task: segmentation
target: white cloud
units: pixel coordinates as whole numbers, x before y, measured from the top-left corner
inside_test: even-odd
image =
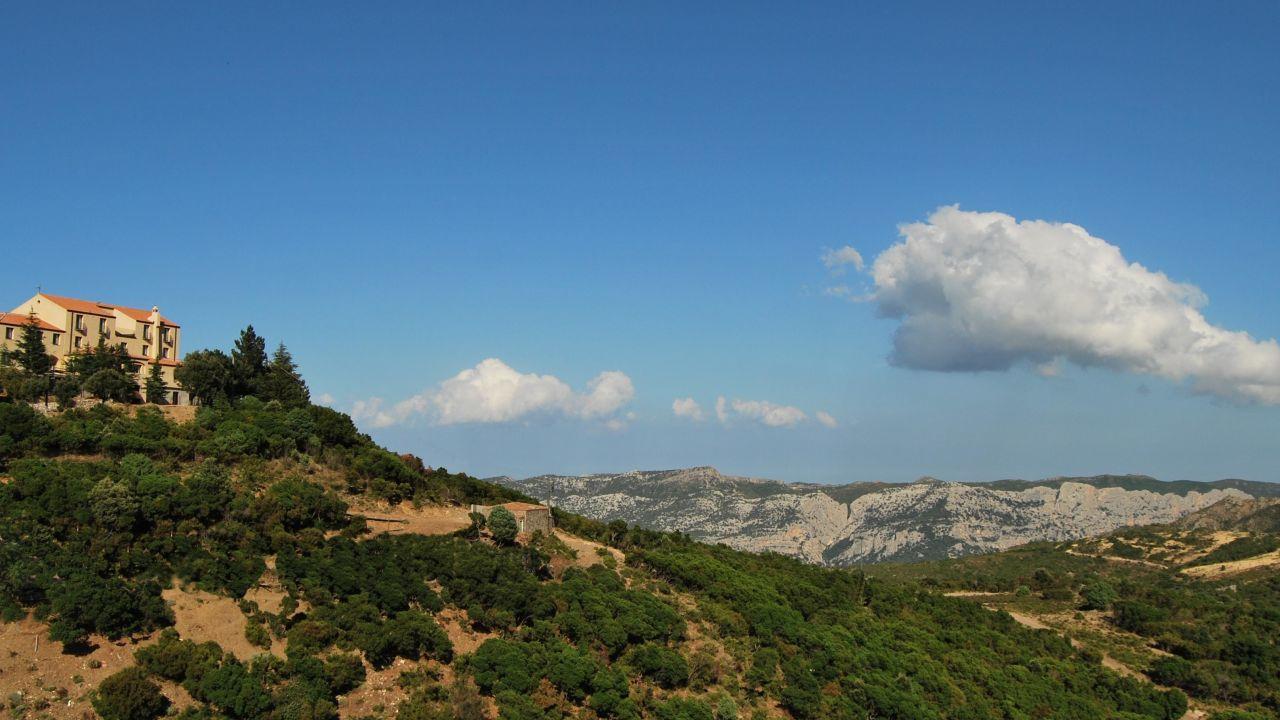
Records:
[[[613,429],[623,428],[622,420],[611,417],[634,398],[635,392],[630,378],[620,371],[605,371],[589,381],[585,392],[575,392],[568,384],[553,376],[518,372],[497,358],[490,358],[440,383],[438,387],[410,397],[388,408],[380,397],[355,402],[351,416],[381,427],[402,423],[415,416],[427,416],[434,424],[447,425],[470,423],[506,423],[538,417],[561,417],[586,420],[601,419]]]
[[[350,414],[355,420],[364,420],[376,428],[388,427],[404,422],[414,415],[429,413],[431,399],[427,394],[413,396],[397,403],[390,407],[386,407],[383,398],[375,397],[365,400],[358,400],[353,403]]]
[[[703,410],[699,404],[691,397],[675,399],[672,404],[672,411],[676,416],[690,419],[696,421],[702,421],[705,417]]]
[[[1194,285],[1179,283],[1124,258],[1120,249],[1072,224],[1030,220],[1020,222],[1007,214],[964,211],[944,206],[926,221],[901,226],[901,241],[879,255],[870,269],[875,285],[873,298],[883,316],[899,320],[891,361],[899,366],[936,371],[1002,371],[1023,363],[1052,374],[1061,360],[1191,383],[1195,390],[1233,400],[1280,404],[1280,347],[1274,339],[1260,341],[1243,332],[1232,331],[1210,324],[1200,310],[1207,300]]]
[[[572,400],[565,409],[566,414],[588,419],[611,415],[632,400],[635,395],[633,383],[627,375],[619,371],[604,371],[588,382],[586,394],[575,394]]]
[[[837,249],[826,249],[822,256],[822,262],[834,274],[843,274],[847,265],[853,265],[856,270],[860,272],[864,269],[864,261],[862,255],[854,248],[847,245]]]
[[[334,396],[326,392],[327,393],[322,393],[315,398],[315,403],[324,406],[330,406],[334,404],[335,400]]]
[[[782,405],[762,400],[752,400],[734,399],[730,401],[723,396],[718,396],[714,405],[715,417],[723,425],[728,425],[737,420],[751,421],[770,427],[794,427],[808,420],[808,415],[798,407]],[[698,421],[703,420],[706,416],[701,406],[691,397],[674,399],[672,406],[674,415]],[[839,424],[829,413],[819,411],[814,415],[816,421],[832,429]]]
[[[807,416],[803,411],[796,407],[779,405],[766,401],[742,400],[736,399],[730,405],[736,415],[756,421],[770,427],[792,427],[805,420]],[[726,419],[722,417],[722,422]]]

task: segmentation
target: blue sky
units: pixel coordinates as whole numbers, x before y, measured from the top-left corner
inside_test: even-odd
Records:
[[[1179,381],[1106,353],[1061,361],[1046,378],[1029,363],[974,374],[889,363],[901,319],[884,318],[883,301],[848,302],[823,291],[841,283],[864,295],[877,289],[868,272],[833,277],[820,260],[825,249],[855,247],[869,264],[897,242],[900,224],[928,221],[940,206],[1080,225],[1144,267],[1201,289],[1208,323],[1264,341],[1280,336],[1280,243],[1274,220],[1280,189],[1279,49],[1273,40],[1280,10],[1274,3],[1044,7],[928,4],[859,9],[847,4],[604,5],[467,3],[463,6],[318,4],[271,11],[256,5],[84,4],[10,6],[0,11],[0,233],[5,249],[0,291],[14,306],[40,285],[52,292],[162,309],[184,325],[184,349],[226,345],[246,322],[291,347],[315,391],[347,410],[359,401],[421,398],[424,410],[366,426],[384,444],[472,474],[605,471],[712,464],[727,472],[809,481],[910,480],[924,473],[958,481],[1128,471],[1174,478],[1280,480],[1280,406],[1192,388],[1205,370]],[[519,372],[553,376],[573,392],[507,415],[441,415],[443,383],[490,357]],[[718,396],[800,409],[805,421],[770,427],[748,411],[716,421]],[[603,371],[624,372],[632,395],[593,411],[587,384]],[[703,408],[703,422],[673,416],[672,400],[690,396]],[[813,420],[820,409],[838,420],[834,429]]]

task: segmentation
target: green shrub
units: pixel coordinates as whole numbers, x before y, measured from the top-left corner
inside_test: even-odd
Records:
[[[92,697],[92,706],[104,720],[155,720],[166,713],[170,704],[168,699],[160,692],[160,688],[148,678],[146,671],[138,667],[131,667],[116,673],[104,679]]]
[[[1081,593],[1083,601],[1080,609],[1089,610],[1108,610],[1117,597],[1116,591],[1109,583],[1099,580],[1083,587]]]
[[[518,530],[517,522],[513,514],[504,507],[499,506],[492,509],[487,520],[487,526],[495,542],[503,545],[514,543]]]
[[[624,662],[639,673],[666,689],[673,689],[686,685],[689,680],[689,665],[678,652],[654,643],[645,643],[633,649],[624,656]]]
[[[122,402],[129,402],[137,392],[137,384],[119,370],[111,369],[103,369],[96,372],[83,381],[83,389],[99,400],[112,400]]]

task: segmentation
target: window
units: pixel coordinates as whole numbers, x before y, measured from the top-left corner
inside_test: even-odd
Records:
[[[162,347],[161,352],[161,358],[166,360],[169,356],[169,348],[165,347]]]
[[[143,325],[143,339],[149,341],[151,340],[151,325]]]
[[[81,348],[83,338],[78,335],[74,337],[74,347],[77,349]]]
[[[51,345],[58,345],[60,341],[60,334],[56,333],[52,333],[52,338]]]
[[[14,335],[14,329],[11,327],[5,327],[5,340],[12,340]]]
[[[143,345],[142,348],[142,354],[145,356],[149,357],[150,355],[150,346],[148,345]]]
[[[107,331],[107,320],[104,318],[99,318],[99,325],[98,329],[99,333],[105,334]]]
[[[84,324],[84,316],[81,314],[77,314],[74,321],[75,329],[79,332],[84,332],[86,328]]]

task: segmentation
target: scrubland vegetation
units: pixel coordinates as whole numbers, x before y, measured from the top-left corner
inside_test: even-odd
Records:
[[[69,651],[104,640],[147,637],[136,653],[136,667],[116,673],[92,692],[92,705],[105,720],[151,720],[167,712],[187,718],[322,720],[337,717],[343,696],[359,689],[369,674],[399,667],[404,700],[381,714],[401,720],[606,718],[679,720],[875,718],[1179,718],[1186,709],[1185,695],[1111,672],[1091,653],[1052,633],[1033,632],[970,601],[947,597],[911,579],[884,579],[696,543],[682,536],[555,513],[561,530],[623,551],[625,563],[605,551],[602,563],[552,572],[552,554],[569,551],[554,539],[508,540],[476,525],[449,536],[373,535],[347,507],[354,498],[461,505],[521,499],[517,493],[380,449],[340,412],[310,404],[303,392],[280,393],[261,384],[214,396],[190,423],[174,424],[154,408],[70,410],[47,418],[19,402],[0,403],[0,609],[9,622],[33,613]],[[1213,662],[1214,678],[1231,676],[1231,697],[1274,709],[1266,667],[1274,668],[1274,612],[1260,587],[1210,601],[1153,586],[1118,586],[1093,598],[1144,631],[1165,637],[1183,665],[1165,667],[1162,681],[1191,688],[1198,663]],[[178,636],[160,591],[176,582],[241,600],[250,640],[265,651],[247,662],[215,645]],[[1030,583],[1036,592],[1078,593],[1080,583],[1055,564],[1039,579],[1011,569],[988,580],[1002,589]],[[275,613],[243,599],[271,567],[286,596]],[[486,638],[471,652],[459,652],[445,628],[442,614],[452,613]],[[194,704],[175,711],[162,691],[182,686]],[[1177,624],[1190,615],[1205,619],[1194,632],[1182,633]]]
[[[1124,656],[1115,644],[1131,637],[1141,650],[1133,667],[1160,685],[1179,688],[1226,718],[1280,718],[1280,572],[1274,564],[1222,577],[1201,577],[1182,572],[1185,568],[1198,568],[1269,553],[1277,547],[1275,535],[1249,534],[1215,546],[1207,534],[1159,526],[1126,530],[1106,538],[1062,544],[1040,543],[993,555],[911,565],[884,565],[867,569],[877,577],[921,584],[943,591],[972,591],[999,594],[981,599],[989,604],[1046,618],[1093,649]],[[1082,612],[1099,611],[1108,632],[1095,632]]]

